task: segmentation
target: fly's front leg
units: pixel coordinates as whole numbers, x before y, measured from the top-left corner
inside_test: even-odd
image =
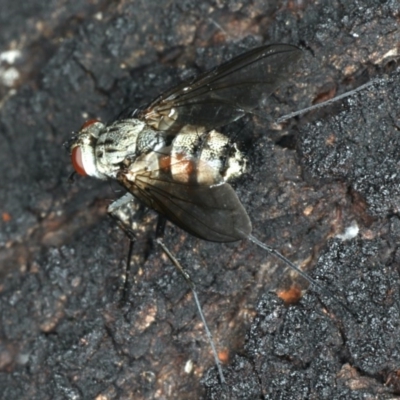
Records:
[[[126,234],[130,241],[129,249],[126,264],[125,273],[123,278],[122,301],[125,302],[128,298],[130,286],[131,265],[132,261],[135,263],[136,269],[132,275],[135,275],[139,266],[143,264],[148,253],[149,252],[147,240],[146,239],[145,248],[140,250],[137,254],[133,255],[133,248],[139,237],[144,233],[146,233],[151,225],[147,221],[149,214],[146,209],[134,196],[127,192],[124,196],[110,204],[107,211],[112,218],[117,222],[119,226]]]
[[[141,228],[145,214],[146,214],[146,208],[142,204],[138,202],[132,194],[127,193],[120,198],[109,205],[107,211],[112,218],[115,219],[121,229],[126,233],[128,237],[131,241],[135,241],[138,232]]]

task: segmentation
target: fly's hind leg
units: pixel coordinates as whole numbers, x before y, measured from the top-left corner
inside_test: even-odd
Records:
[[[128,255],[126,261],[126,266],[122,285],[122,302],[124,303],[128,298],[131,285],[131,275],[134,276],[136,274],[139,267],[145,260],[149,252],[149,246],[146,239],[145,248],[133,255],[134,244],[138,242],[138,238],[143,236],[143,233],[147,233],[150,225],[147,220],[149,216],[148,209],[139,202],[134,196],[127,192],[126,194],[111,204],[110,205],[107,210],[110,216],[117,222],[119,226],[126,234],[130,241]],[[133,261],[135,265],[135,270],[131,272],[131,265]]]
[[[157,244],[161,247],[163,251],[174,265],[178,271],[184,278],[188,284],[193,294],[194,300],[204,327],[208,340],[210,344],[220,379],[221,383],[224,384],[226,382],[224,377],[221,365],[216,348],[212,335],[205,318],[198,296],[195,285],[186,269],[182,265],[166,246],[162,238],[166,222],[165,218],[159,215],[156,231],[156,240]]]
[[[190,276],[188,272],[177,260],[164,243],[163,238],[166,224],[166,220],[163,216],[159,216],[158,218],[156,230],[156,241],[158,245],[159,245],[178,271],[184,278],[188,284],[192,291],[195,290],[195,285]],[[197,293],[196,296],[197,298]]]

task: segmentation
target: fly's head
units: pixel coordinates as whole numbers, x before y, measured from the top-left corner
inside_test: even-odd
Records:
[[[83,176],[92,176],[104,180],[108,177],[101,172],[100,172],[97,165],[95,150],[96,144],[100,134],[106,125],[97,120],[89,120],[83,124],[79,132],[71,139],[70,146],[72,164],[76,173]]]

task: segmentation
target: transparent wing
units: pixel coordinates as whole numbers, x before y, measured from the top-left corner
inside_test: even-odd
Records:
[[[157,156],[160,168],[152,170],[148,169],[137,170],[143,160],[138,160],[130,166],[128,170],[120,173],[117,178],[126,188],[146,205],[164,216],[173,223],[193,235],[202,239],[217,242],[230,242],[246,238],[251,232],[251,221],[233,189],[229,184],[221,180],[214,170],[198,160],[186,158],[171,160],[169,156],[152,153],[151,157]],[[146,159],[146,165],[155,165],[157,164]],[[201,169],[202,177],[196,175]],[[130,172],[134,171],[134,175]]]
[[[199,76],[193,80],[179,85],[163,94],[137,115],[140,119],[144,120],[155,129],[177,131],[184,125],[190,125],[210,129],[225,125],[241,117],[245,114],[261,106],[265,99],[291,74],[302,54],[300,49],[294,46],[285,44],[277,44],[263,46],[249,51]]]

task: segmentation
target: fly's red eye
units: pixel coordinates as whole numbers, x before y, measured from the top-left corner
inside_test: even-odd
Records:
[[[82,125],[80,129],[82,130],[97,122],[101,122],[97,119],[92,119],[88,120]]]
[[[80,175],[85,176],[87,175],[83,163],[82,155],[82,151],[80,147],[78,146],[77,146],[72,149],[71,158],[74,170]]]

